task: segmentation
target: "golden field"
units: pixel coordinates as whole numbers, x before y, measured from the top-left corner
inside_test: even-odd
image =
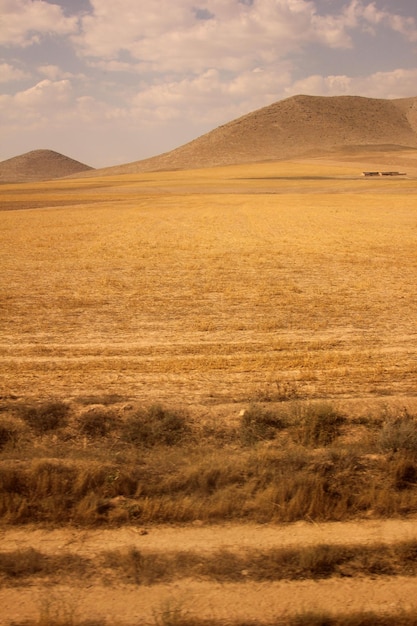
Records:
[[[416,193],[415,179],[365,180],[357,166],[281,162],[189,171],[165,172],[1,186],[1,207],[11,210],[1,212],[0,250],[2,273],[0,321],[2,332],[0,350],[1,396],[74,397],[85,394],[115,393],[146,400],[168,400],[188,404],[273,399],[288,390],[299,398],[346,398],[414,395],[416,391],[417,248]]]
[[[416,623],[417,485],[417,332],[417,256],[416,177],[364,179],[360,172],[373,166],[316,162],[281,162],[180,171],[84,178],[0,186],[0,263],[1,267],[0,314],[0,626],[327,626],[410,626]]]

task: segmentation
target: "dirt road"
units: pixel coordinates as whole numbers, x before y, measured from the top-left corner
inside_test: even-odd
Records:
[[[178,612],[187,616],[234,620],[251,619],[260,622],[269,620],[276,616],[292,615],[308,610],[332,612],[380,611],[393,613],[400,610],[417,609],[417,580],[412,577],[365,577],[335,578],[317,581],[313,580],[229,583],[194,579],[180,579],[172,583],[151,585],[103,584],[103,580],[86,582],[74,579],[72,584],[53,584],[46,579],[31,578],[29,584],[18,586],[4,586],[0,589],[1,625],[8,625],[14,620],[33,619],[46,612],[56,618],[72,615],[77,619],[106,618],[108,623],[137,624],[139,620],[152,624],[168,611]],[[224,548],[236,552],[248,549],[261,549],[329,544],[369,545],[417,539],[417,518],[402,520],[368,521],[341,523],[317,524],[302,522],[283,526],[265,525],[236,525],[177,527],[122,528],[113,530],[43,529],[36,528],[2,529],[0,536],[1,552],[9,552],[30,547],[49,555],[68,553],[92,558],[107,550],[116,550],[133,546],[143,552],[160,552],[191,551],[204,553]]]

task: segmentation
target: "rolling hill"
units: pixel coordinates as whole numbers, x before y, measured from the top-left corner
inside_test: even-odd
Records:
[[[351,96],[326,97],[299,95],[269,105],[219,127],[208,133],[172,151],[148,159],[95,171],[100,174],[111,173],[118,174],[160,170],[197,168],[251,162],[256,162],[319,155],[333,152],[362,154],[370,150],[382,150],[390,152],[406,149],[417,150],[417,97],[391,100]]]
[[[352,160],[385,164],[396,164],[401,167],[417,168],[417,97],[388,100],[353,96],[336,96],[330,97],[298,95],[280,101],[250,113],[217,128],[176,149],[151,158],[97,170],[50,150],[35,150],[0,163],[0,182],[37,181],[63,177],[129,174],[150,171],[200,168],[243,163],[330,156],[339,160]]]
[[[51,150],[39,149],[0,162],[0,182],[28,182],[55,179],[87,171],[92,171],[91,167]]]

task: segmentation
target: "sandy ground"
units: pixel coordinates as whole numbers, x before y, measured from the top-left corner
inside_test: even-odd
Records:
[[[252,619],[261,622],[277,616],[290,615],[308,610],[339,612],[370,611],[393,612],[417,608],[417,579],[410,577],[358,577],[322,580],[282,581],[270,583],[221,583],[208,581],[181,579],[173,583],[142,586],[121,584],[108,586],[74,580],[72,585],[52,585],[46,580],[39,584],[35,581],[25,586],[0,588],[1,624],[9,624],[14,620],[35,618],[48,609],[50,615],[61,617],[70,613],[80,619],[105,618],[109,621],[132,624],[140,619],[152,624],[167,611],[180,611],[183,615],[222,619]],[[3,552],[32,547],[49,554],[72,553],[92,557],[104,550],[135,546],[144,552],[187,550],[206,552],[223,548],[238,552],[246,548],[266,548],[320,544],[356,544],[365,545],[396,542],[403,540],[417,539],[417,518],[400,520],[386,520],[320,524],[301,522],[282,526],[266,525],[230,525],[214,526],[127,528],[108,530],[55,529],[51,530],[35,528],[1,529],[0,544]]]
[[[0,534],[1,551],[11,551],[31,547],[47,554],[56,554],[64,551],[90,557],[103,550],[115,550],[129,546],[134,546],[144,551],[213,551],[221,548],[237,551],[244,549],[264,549],[294,546],[307,546],[321,543],[332,544],[353,544],[368,545],[374,543],[387,543],[417,539],[417,517],[405,519],[320,523],[297,522],[285,525],[226,524],[207,526],[194,525],[190,527],[168,526],[128,527],[117,529],[99,530],[59,529],[50,530],[39,528],[1,529]]]
[[[369,578],[357,579],[333,579],[317,582],[307,581],[264,583],[225,584],[184,580],[174,583],[150,587],[122,586],[115,588],[99,586],[83,587],[75,585],[50,588],[35,585],[25,589],[4,589],[0,591],[0,601],[2,608],[1,624],[8,625],[11,620],[22,620],[37,617],[40,608],[48,603],[51,615],[62,615],[70,611],[84,619],[106,618],[111,625],[113,619],[119,623],[134,624],[139,620],[152,624],[166,612],[179,612],[186,617],[211,618],[227,620],[249,619],[259,623],[281,616],[298,614],[308,610],[342,613],[365,611],[392,613],[403,610],[417,609],[417,581],[413,578],[394,578],[388,577],[377,581]]]

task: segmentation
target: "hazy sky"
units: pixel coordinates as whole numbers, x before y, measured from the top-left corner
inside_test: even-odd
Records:
[[[169,150],[241,115],[295,94],[328,95],[358,95],[380,98],[417,96],[417,0],[160,0],[0,0],[0,160],[39,148],[50,148],[96,167],[133,161]]]

